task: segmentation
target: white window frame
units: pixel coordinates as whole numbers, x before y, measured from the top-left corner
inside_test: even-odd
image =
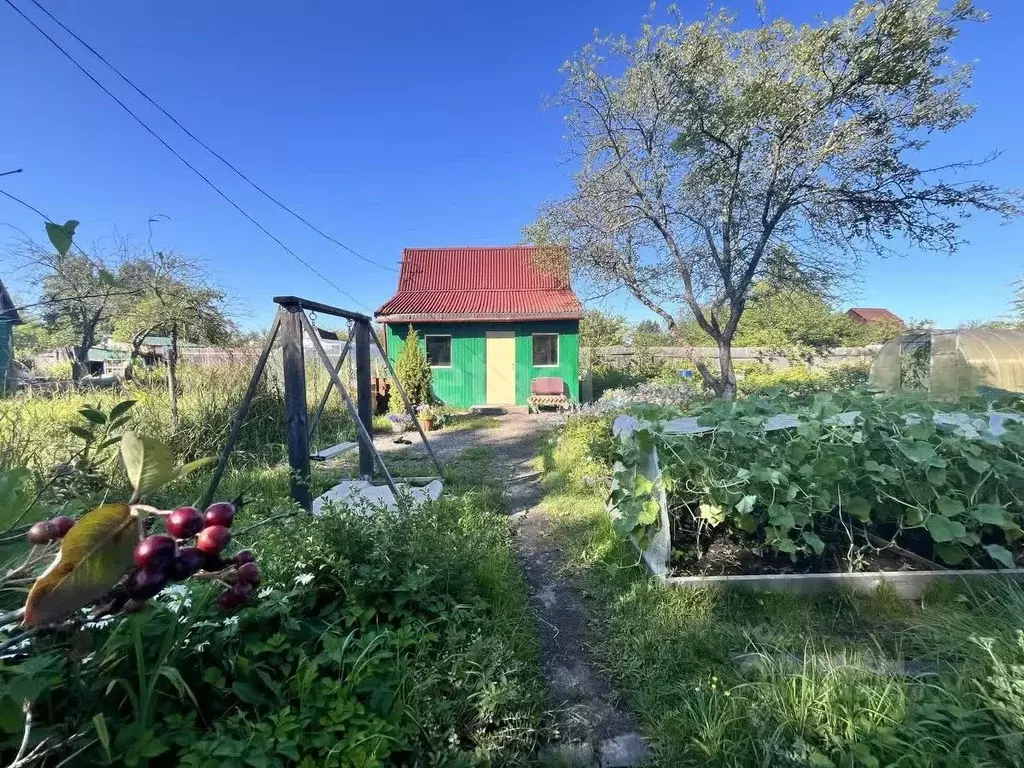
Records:
[[[449,363],[446,365],[435,365],[431,362],[430,367],[433,369],[449,369],[453,367],[452,342],[452,334],[424,334],[424,344],[425,352],[429,360],[429,348],[427,344],[427,338],[447,338],[449,347]]]
[[[531,334],[531,363],[533,368],[557,368],[560,364],[560,334],[556,332],[543,332]],[[551,336],[555,337],[555,362],[552,364],[547,364],[539,365],[534,362],[534,339],[539,336]]]

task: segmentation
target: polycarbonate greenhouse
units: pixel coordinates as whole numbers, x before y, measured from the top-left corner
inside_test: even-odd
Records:
[[[927,391],[935,399],[956,400],[963,396],[975,394],[979,386],[1024,393],[1024,331],[1004,329],[971,329],[967,330],[925,330],[908,332],[884,344],[873,360],[869,380],[870,386],[887,393],[906,391]]]

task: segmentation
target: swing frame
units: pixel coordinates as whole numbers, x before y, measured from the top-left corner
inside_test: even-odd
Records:
[[[383,357],[406,411],[411,417],[439,476],[443,476],[443,469],[396,374],[369,316],[295,296],[280,296],[272,298],[278,308],[246,392],[235,418],[202,502],[203,508],[211,503],[243,426],[277,338],[281,336],[291,495],[304,509],[311,510],[310,475],[310,443],[333,388],[338,390],[356,426],[359,451],[359,475],[365,481],[373,480],[375,464],[392,492],[398,498],[398,487],[372,441],[373,394],[371,386],[370,345],[371,339]],[[332,363],[307,312],[343,318],[349,321],[349,336],[337,363]],[[307,404],[304,335],[308,335],[314,352],[329,373],[329,382],[310,423]],[[356,396],[355,402],[341,379],[340,370],[353,343],[355,348]]]

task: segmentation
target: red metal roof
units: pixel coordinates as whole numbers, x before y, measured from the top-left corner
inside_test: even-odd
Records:
[[[848,316],[867,324],[883,322],[894,322],[903,325],[903,321],[896,315],[888,309],[880,308],[851,308],[847,313]]]
[[[580,319],[583,309],[570,287],[567,266],[540,262],[536,246],[511,246],[507,247],[472,247],[417,249],[404,249],[400,272],[398,293],[378,309],[376,315],[386,322],[440,321]]]

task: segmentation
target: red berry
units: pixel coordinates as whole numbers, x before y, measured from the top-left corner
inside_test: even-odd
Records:
[[[56,534],[58,538],[63,538],[71,529],[75,524],[75,520],[67,516],[58,516],[51,519],[50,522],[55,528]]]
[[[134,552],[134,564],[140,569],[158,571],[169,565],[174,559],[176,545],[174,539],[170,536],[160,534],[148,536],[136,545]]]
[[[200,551],[193,547],[181,547],[177,551],[171,572],[172,576],[175,580],[185,580],[197,572],[204,565],[204,555]]]
[[[219,554],[230,541],[231,537],[231,533],[227,527],[218,525],[214,525],[203,529],[197,537],[196,548],[202,552],[209,555]]]
[[[260,570],[258,566],[255,562],[249,562],[242,565],[237,568],[238,583],[249,583],[254,589],[259,586],[261,578]]]
[[[236,566],[240,566],[246,563],[250,563],[255,562],[256,558],[252,550],[243,550],[234,555],[233,561]]]
[[[162,570],[140,570],[135,572],[128,582],[128,587],[131,597],[137,600],[146,600],[158,594],[166,585],[168,580],[166,572]]]
[[[57,538],[57,530],[55,525],[49,520],[35,523],[29,530],[26,535],[29,542],[36,545],[41,545],[49,543]]]
[[[222,610],[229,611],[235,610],[248,600],[252,592],[252,585],[237,583],[230,588],[223,591],[218,597],[218,604]]]
[[[204,527],[203,516],[195,507],[185,506],[173,510],[165,519],[166,529],[171,536],[178,539],[189,539],[197,534]]]
[[[234,506],[229,502],[217,502],[207,507],[203,518],[205,527],[218,526],[222,526],[226,528],[230,528],[234,520],[235,512]]]

